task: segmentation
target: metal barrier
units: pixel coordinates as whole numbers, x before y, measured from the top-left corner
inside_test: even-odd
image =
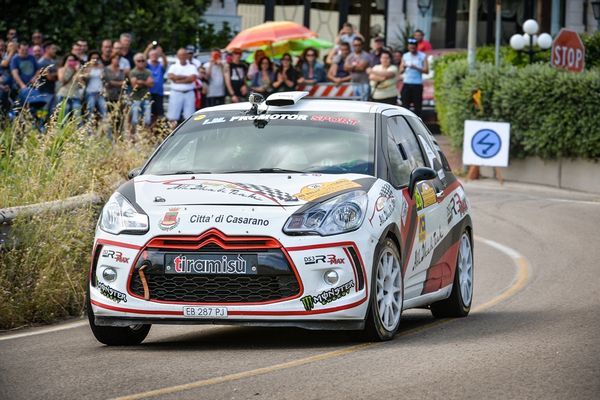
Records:
[[[361,100],[361,97],[355,94],[354,87],[352,83],[337,84],[333,83],[316,83],[318,84],[298,85],[297,90],[302,91],[308,91],[309,93],[308,97],[320,99],[338,99],[357,100]]]

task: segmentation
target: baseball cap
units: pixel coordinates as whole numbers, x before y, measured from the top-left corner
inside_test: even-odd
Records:
[[[408,44],[415,44],[415,45],[417,44],[417,40],[414,38],[409,38],[408,40]]]
[[[185,49],[188,54],[193,54],[195,51],[195,47],[192,45],[187,45]]]

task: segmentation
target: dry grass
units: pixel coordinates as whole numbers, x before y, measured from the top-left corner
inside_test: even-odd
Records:
[[[159,124],[153,131],[138,129],[135,137],[130,136],[126,123],[121,132],[113,129],[114,139],[109,139],[106,134],[108,127],[116,121],[124,121],[124,107],[113,109],[107,122],[99,123],[92,118],[75,118],[64,113],[64,104],[59,106],[46,125],[46,132],[42,134],[34,128],[31,120],[24,111],[12,124],[4,123],[0,129],[0,208],[50,201],[91,192],[97,193],[106,199],[118,183],[126,178],[127,171],[142,164],[156,145],[168,132],[167,124]],[[17,219],[11,227],[11,237],[16,239],[0,253],[0,329],[9,329],[27,324],[50,322],[62,317],[81,314],[84,307],[84,290],[95,226],[99,209],[89,206],[61,213],[44,213],[31,218]]]

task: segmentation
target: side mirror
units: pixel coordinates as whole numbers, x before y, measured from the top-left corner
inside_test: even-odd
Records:
[[[409,186],[409,195],[412,199],[416,184],[419,182],[429,180],[436,178],[437,174],[433,169],[426,167],[418,167],[413,170],[410,175]]]
[[[128,179],[132,179],[140,174],[142,170],[142,168],[135,168],[130,171],[129,171],[127,175]]]

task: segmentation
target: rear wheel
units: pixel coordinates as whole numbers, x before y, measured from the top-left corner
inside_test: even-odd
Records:
[[[435,303],[430,306],[433,316],[437,318],[456,317],[466,317],[470,310],[472,301],[473,287],[473,256],[471,238],[466,230],[461,236],[452,291],[449,298]]]
[[[374,260],[373,273],[371,284],[371,292],[369,309],[366,322],[365,333],[368,340],[377,341],[383,341],[392,339],[398,329],[400,322],[403,303],[403,281],[401,269],[400,255],[396,245],[391,239],[387,238],[377,253]]]
[[[88,286],[87,303],[87,311],[90,327],[96,339],[100,342],[109,346],[128,346],[140,344],[147,336],[151,327],[151,324],[141,324],[124,327],[100,326],[95,324],[95,319],[90,300],[89,288]]]

